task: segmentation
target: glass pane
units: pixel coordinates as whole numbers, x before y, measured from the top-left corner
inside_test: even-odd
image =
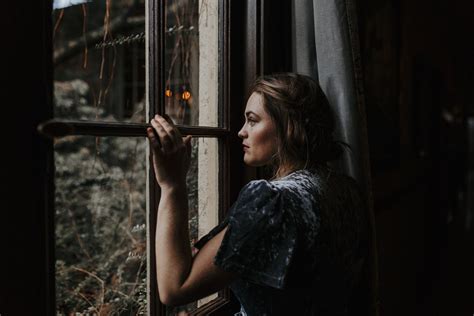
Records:
[[[165,111],[178,124],[198,126],[218,126],[218,118],[219,54],[218,50],[219,20],[218,6],[221,1],[195,0],[169,1],[165,2],[166,29],[165,48],[165,77],[166,81],[165,100]]]
[[[187,180],[189,199],[189,219],[190,241],[191,245],[208,232],[218,224],[218,203],[219,199],[218,184],[218,140],[213,138],[193,138],[192,143],[192,158]],[[216,293],[190,304],[173,308],[167,308],[167,315],[186,315],[191,311],[199,307],[217,297]]]
[[[132,122],[145,122],[145,0],[127,0],[121,1],[99,0],[54,0],[53,21],[54,77],[54,114],[56,118],[69,119]]]
[[[147,313],[146,295],[147,291],[146,224],[146,149],[147,143],[144,138],[121,138],[111,137],[103,138],[71,136],[55,140],[55,195],[56,307],[57,315],[139,315]]]

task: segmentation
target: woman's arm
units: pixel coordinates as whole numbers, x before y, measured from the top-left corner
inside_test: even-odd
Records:
[[[159,144],[151,128],[147,131],[152,149],[154,170],[156,179],[161,188],[161,197],[159,203],[155,238],[156,244],[155,249],[156,271],[160,300],[167,305],[182,305],[211,294],[227,286],[238,276],[234,273],[229,273],[214,265],[213,260],[221,244],[226,228],[207,242],[193,259],[191,252],[188,225],[188,201],[186,181],[186,174],[189,167],[190,151],[190,136],[186,137],[184,141],[175,126],[160,116],[156,116],[151,122],[160,140]]]
[[[165,303],[170,302],[170,297],[174,296],[178,292],[188,275],[192,265],[192,256],[189,239],[188,218],[188,202],[186,185],[167,189],[161,191],[161,198],[159,203],[155,239],[155,248],[156,270],[160,299]]]
[[[162,193],[158,211],[155,254],[156,260],[157,277],[160,300],[167,305],[182,305],[196,300],[216,292],[230,284],[238,275],[227,272],[213,264],[213,260],[221,243],[227,227],[207,242],[193,258],[191,254],[187,217],[187,202],[186,189],[177,188]]]

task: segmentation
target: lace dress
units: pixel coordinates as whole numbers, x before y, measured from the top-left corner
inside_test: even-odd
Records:
[[[352,178],[336,173],[328,168],[322,168],[316,171],[298,170],[280,179],[271,181],[257,180],[249,182],[241,191],[236,201],[232,206],[226,219],[195,243],[194,247],[200,249],[210,239],[228,225],[220,247],[214,259],[215,264],[225,270],[240,273],[240,278],[231,284],[230,288],[241,304],[241,310],[238,315],[260,316],[267,315],[347,315],[348,302],[359,277],[368,252],[368,214],[366,204],[356,183]]]

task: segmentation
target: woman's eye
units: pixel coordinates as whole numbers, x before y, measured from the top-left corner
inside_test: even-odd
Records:
[[[251,120],[253,119],[248,119],[247,121],[250,126],[254,126],[256,122],[257,121]]]

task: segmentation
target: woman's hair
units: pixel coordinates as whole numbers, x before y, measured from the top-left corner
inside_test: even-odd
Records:
[[[333,114],[327,99],[324,93],[317,82],[310,77],[304,75],[292,73],[279,73],[260,77],[256,80],[250,91],[260,94],[263,98],[263,106],[272,119],[276,127],[278,138],[278,151],[272,162],[274,176],[280,176],[280,173],[301,169],[314,169],[340,157],[342,150],[341,144],[349,146],[345,143],[334,141],[332,136],[335,124]]]

